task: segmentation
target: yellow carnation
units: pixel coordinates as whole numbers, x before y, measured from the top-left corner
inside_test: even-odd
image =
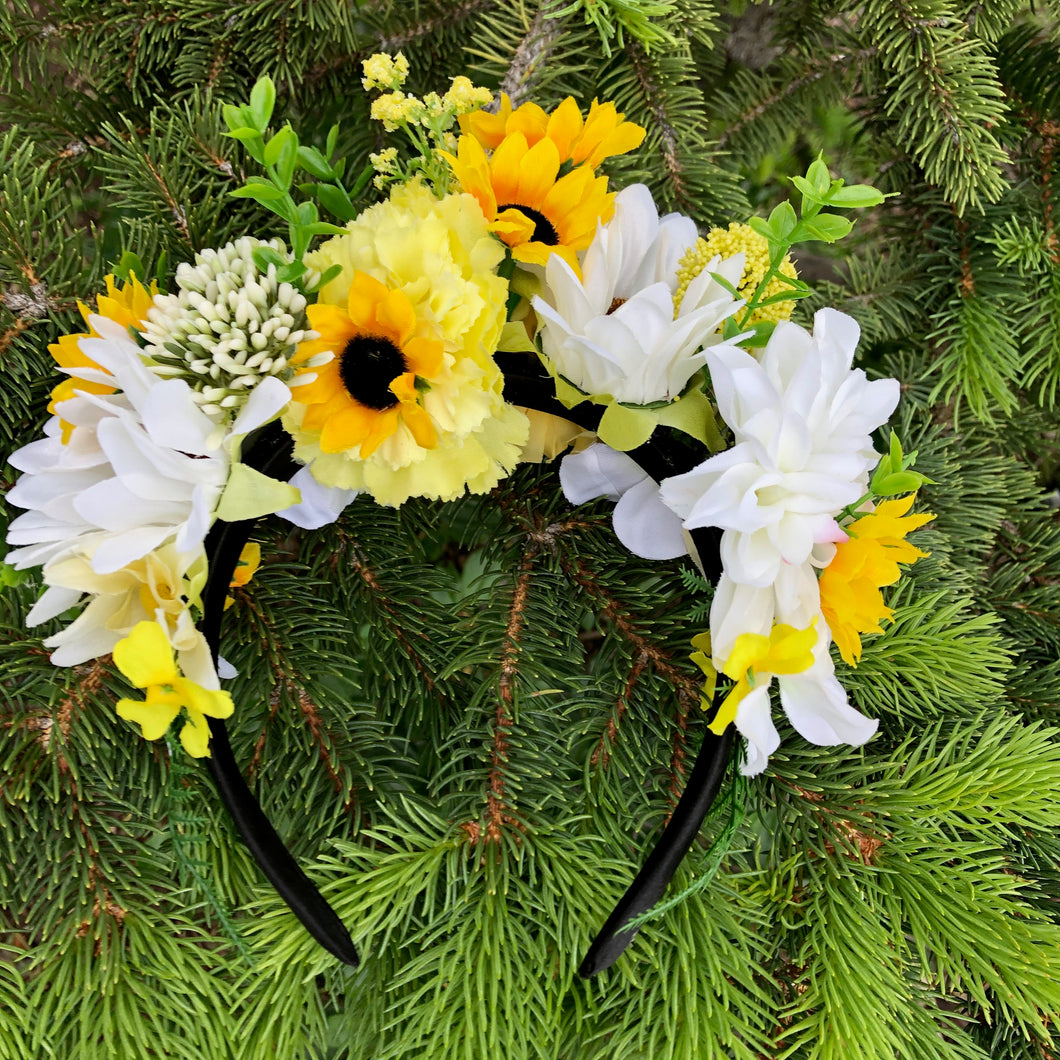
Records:
[[[343,271],[320,291],[319,302],[343,314],[350,306],[351,286],[358,271],[401,295],[402,333],[392,342],[409,365],[396,379],[392,404],[401,414],[373,434],[365,456],[359,443],[341,451],[325,452],[316,412],[307,419],[308,405],[293,401],[283,423],[295,440],[295,457],[312,465],[314,476],[325,485],[367,490],[379,503],[396,506],[413,495],[451,501],[467,490],[476,494],[490,489],[513,468],[530,431],[526,417],[502,399],[503,377],[492,357],[505,319],[507,283],[495,273],[503,257],[503,247],[492,237],[476,201],[466,193],[438,199],[422,184],[396,186],[389,200],[368,209],[348,225],[348,233],[331,239],[306,258],[310,268],[322,270],[339,263]],[[441,343],[441,365],[432,362],[420,386],[420,373],[408,360],[406,333],[423,342]],[[347,352],[352,358],[365,344],[351,340],[335,351],[340,381],[358,379],[358,367],[343,363]],[[357,395],[353,389],[335,393],[335,409]],[[381,411],[384,394],[372,391],[366,406]],[[415,411],[414,404],[425,413],[434,437]],[[408,374],[418,377],[415,390],[406,385]]]

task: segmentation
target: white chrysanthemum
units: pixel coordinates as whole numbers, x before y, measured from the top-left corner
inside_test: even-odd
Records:
[[[685,474],[666,479],[661,485],[662,500],[681,517],[686,528],[717,526],[724,530],[721,553],[725,571],[735,581],[764,588],[776,581],[783,563],[798,565],[808,562],[815,544],[840,539],[835,516],[864,493],[876,456],[869,435],[891,415],[900,397],[897,380],[868,381],[863,371],[850,369],[860,330],[852,318],[829,308],[816,313],[813,334],[790,322],[779,323],[759,361],[738,347],[720,346],[708,351],[708,363],[721,416],[733,430],[736,444]]]
[[[581,280],[559,255],[551,256],[545,269],[545,292],[532,300],[540,322],[543,349],[559,373],[589,395],[608,395],[621,402],[640,405],[677,398],[706,358],[701,348],[722,342],[717,328],[742,305],[709,274],[718,273],[735,287],[742,275],[743,257],[715,258],[690,282],[676,314],[674,306],[679,260],[697,238],[696,225],[688,218],[674,213],[660,219],[647,186],[634,184],[616,195],[614,218],[605,226],[600,226],[581,263]]]
[[[263,273],[253,261],[254,250],[269,249],[291,260],[281,240],[266,242],[250,237],[243,237],[219,249],[205,249],[196,255],[194,264],[182,263],[176,270],[177,294],[156,295],[143,329],[151,370],[163,378],[182,378],[191,388],[201,409],[216,420],[235,415],[246,401],[251,390],[264,378],[275,377],[292,386],[311,381],[311,375],[295,380],[297,344],[317,337],[310,327],[306,313],[307,300],[291,283],[278,281],[273,263]]]
[[[202,544],[229,475],[230,460],[225,444],[227,437],[250,431],[274,416],[290,397],[287,386],[271,378],[255,389],[227,436],[197,405],[185,381],[160,379],[144,366],[140,349],[119,324],[94,316],[89,319],[100,338],[82,338],[80,347],[96,366],[71,369],[76,377],[111,385],[118,392],[102,395],[80,392],[57,406],[57,414],[46,425],[44,438],[18,450],[9,461],[24,473],[6,497],[12,504],[29,510],[12,521],[6,541],[15,547],[4,559],[19,569],[41,565],[47,590],[30,614],[34,624],[52,618],[78,602],[86,593],[98,596],[77,621],[45,644],[59,649],[52,661],[67,666],[106,652],[144,616],[158,621],[174,636],[173,645],[181,652],[203,651],[177,604],[190,569],[201,560]],[[60,417],[74,427],[66,445],[61,440]]]

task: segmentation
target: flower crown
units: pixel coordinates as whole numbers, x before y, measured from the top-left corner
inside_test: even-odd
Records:
[[[830,647],[856,666],[864,634],[881,634],[890,613],[881,592],[924,553],[905,539],[933,516],[910,513],[922,477],[894,434],[881,460],[870,437],[896,409],[900,386],[852,367],[860,329],[850,316],[822,308],[809,331],[789,320],[795,301],[809,294],[788,253],[799,242],[842,239],[852,224],[836,211],[881,203],[876,189],[832,179],[820,159],[793,181],[802,202],[701,236],[690,217],[660,213],[643,184],[614,191],[597,169],[607,158],[636,150],[645,134],[608,103],[593,102],[586,116],[571,97],[549,112],[454,78],[448,92],[419,99],[402,90],[409,64],[400,56],[374,55],[363,64],[374,117],[408,142],[379,152],[349,188],[333,130],[323,151],[302,143],[290,125],[269,133],[275,95],[269,79],[258,81],[246,105],[224,107],[226,125],[263,169],[233,194],[255,200],[288,223],[289,243],[247,235],[179,266],[167,292],[128,254],[92,310],[81,304],[86,329],[48,347],[65,379],[54,388],[44,435],[9,458],[22,475],[7,499],[27,511],[11,522],[6,561],[18,571],[39,566],[45,590],[25,619],[31,627],[78,609],[72,621],[44,642],[57,666],[73,666],[107,654],[142,696],[119,699],[117,713],[154,741],[179,724],[179,742],[192,757],[206,759],[226,806],[267,876],[321,944],[350,964],[358,960],[346,929],[292,858],[246,786],[223,724],[236,707],[220,681],[235,674],[217,652],[228,591],[253,577],[261,552],[249,539],[256,519],[273,514],[309,531],[329,526],[351,502],[396,506],[414,496],[445,501],[493,489],[521,462],[561,458],[560,485],[571,504],[608,497],[617,536],[630,551],[649,560],[689,557],[714,587],[707,630],[692,640],[711,721],[686,791],[644,868],[603,928],[581,968],[586,975],[608,966],[633,936],[631,921],[657,901],[696,834],[725,774],[736,731],[746,740],[741,771],[759,774],[781,740],[772,719],[772,686],[797,733],[817,745],[862,744],[878,726],[851,706],[836,676]],[[370,184],[380,193],[374,206],[354,206]]]

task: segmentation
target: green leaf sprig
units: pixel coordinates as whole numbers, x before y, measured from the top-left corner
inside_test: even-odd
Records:
[[[302,260],[313,238],[318,235],[342,234],[344,229],[321,219],[317,203],[338,220],[347,221],[356,216],[358,211],[353,202],[370,180],[373,172],[370,166],[361,173],[352,189],[347,190],[342,182],[346,163],[344,158],[331,164],[338,136],[338,126],[332,126],[323,152],[313,146],[301,144],[295,131],[288,122],[276,133],[270,135],[269,124],[275,105],[275,85],[269,77],[262,77],[254,84],[248,104],[223,106],[223,117],[229,129],[227,135],[241,142],[250,156],[265,168],[265,176],[249,176],[244,185],[229,193],[235,197],[251,198],[286,221],[289,227],[289,240],[294,260],[290,263],[274,250],[262,248],[255,253],[255,261],[261,269],[275,263],[280,281],[300,283],[307,269]],[[296,203],[291,190],[298,171],[307,172],[316,181],[298,184],[296,189],[310,199]],[[322,286],[340,270],[334,265],[313,286]]]
[[[778,204],[767,219],[751,217],[748,224],[768,242],[770,261],[769,268],[741,313],[727,321],[724,334],[728,339],[751,330],[753,334],[739,343],[745,347],[763,347],[776,327],[773,321],[748,322],[756,310],[779,302],[804,298],[811,293],[807,283],[779,271],[788,253],[795,244],[816,241],[833,243],[847,236],[853,227],[853,222],[831,211],[871,207],[884,202],[885,195],[870,185],[846,185],[842,179],[832,179],[825,163],[820,157],[811,163],[805,176],[790,178],[801,195],[799,214],[789,200]],[[785,290],[766,296],[765,292],[774,278],[786,286]]]

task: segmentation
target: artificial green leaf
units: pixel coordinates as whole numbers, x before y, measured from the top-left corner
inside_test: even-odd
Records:
[[[234,463],[230,470],[228,480],[217,508],[216,517],[227,522],[233,522],[263,516],[291,506],[300,502],[301,494],[297,488],[268,476],[243,463]]]
[[[650,411],[626,406],[615,403],[606,407],[597,430],[598,438],[614,449],[625,452],[634,449],[643,444],[650,438],[658,422],[657,416]]]
[[[333,180],[333,171],[326,159],[317,148],[301,144],[298,148],[298,159],[302,168],[316,178],[323,180]]]
[[[769,216],[768,223],[773,236],[773,240],[778,243],[787,241],[799,221],[791,202],[785,201],[776,206]]]
[[[324,209],[340,220],[345,221],[352,220],[357,215],[357,211],[346,192],[340,187],[330,184],[318,184],[311,187],[311,192]]]
[[[276,95],[274,83],[267,75],[258,79],[251,91],[249,107],[259,131],[264,132],[269,122],[274,108]]]
[[[270,183],[249,183],[228,193],[232,196],[252,198],[261,203],[271,203],[286,197],[287,193],[282,189]]]
[[[295,149],[297,149],[297,138],[292,128],[287,124],[275,134],[265,143],[264,152],[265,164],[275,166],[279,160],[285,146],[293,139],[295,143]]]
[[[849,233],[853,226],[851,221],[833,214],[820,213],[812,217],[804,218],[791,233],[792,242],[798,242],[812,240],[818,240],[831,243],[843,238]]]
[[[886,199],[883,193],[869,185],[852,185],[850,186],[838,186],[827,195],[826,200],[830,206],[844,208],[865,208],[878,205]]]
[[[809,184],[813,191],[820,195],[826,194],[833,183],[827,166],[819,156],[808,167],[804,181]],[[801,180],[804,178],[793,178],[793,180]]]
[[[223,117],[230,131],[242,128],[245,124],[241,108],[230,104],[223,104],[222,109]]]

